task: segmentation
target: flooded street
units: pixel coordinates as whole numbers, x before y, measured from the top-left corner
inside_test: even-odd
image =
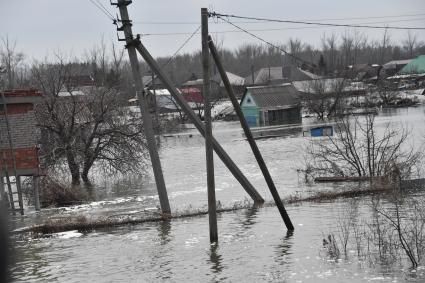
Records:
[[[411,271],[407,263],[381,265],[357,258],[355,250],[349,248],[347,257],[337,260],[329,256],[323,247],[323,239],[332,231],[338,230],[337,219],[351,207],[356,211],[355,219],[368,219],[371,213],[371,201],[369,196],[355,199],[341,199],[329,202],[292,204],[286,207],[295,227],[294,234],[288,234],[276,207],[267,207],[255,209],[244,209],[233,212],[219,213],[218,218],[219,244],[210,246],[208,235],[208,216],[203,216],[97,230],[89,233],[74,231],[56,234],[43,238],[18,237],[16,245],[17,262],[13,270],[13,277],[16,282],[244,282],[350,282],[373,281],[384,282],[425,281],[425,270],[423,266]],[[162,137],[160,155],[172,211],[189,211],[206,207],[207,201],[204,140],[193,128],[185,132]],[[282,198],[293,196],[307,196],[313,192],[344,190],[348,184],[304,184],[302,174],[297,174],[297,169],[302,168],[306,147],[311,138],[303,137],[303,133],[313,121],[305,120],[303,126],[271,131],[280,137],[256,140]],[[114,185],[110,179],[100,183],[102,198],[96,202],[71,207],[45,210],[39,215],[30,212],[23,218],[13,219],[16,227],[24,226],[57,214],[62,215],[112,216],[123,214],[137,215],[152,210],[156,210],[159,203],[152,177],[123,180]],[[267,202],[272,199],[257,164],[237,122],[215,122],[214,135]],[[425,106],[412,108],[385,110],[381,111],[374,121],[379,130],[383,130],[387,122],[393,122],[395,127],[402,126],[410,131],[410,138],[414,147],[422,145],[425,139]],[[215,156],[216,196],[224,208],[239,202],[250,201],[249,197],[219,159]],[[424,198],[424,193],[417,192],[415,198]]]

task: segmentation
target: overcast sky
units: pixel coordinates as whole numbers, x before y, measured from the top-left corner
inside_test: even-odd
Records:
[[[149,34],[162,34],[143,37],[143,41],[154,56],[171,55],[187,38],[189,34],[164,35],[164,33],[191,33],[200,25],[200,8],[204,7],[222,13],[287,20],[307,20],[311,21],[329,19],[325,22],[340,23],[372,24],[382,26],[425,27],[425,0],[262,0],[258,1],[238,0],[220,0],[216,1],[192,0],[133,0],[133,4],[128,7],[131,19],[136,22],[134,26],[134,33]],[[107,42],[116,41],[115,28],[107,17],[88,0],[0,0],[0,35],[17,41],[17,49],[24,52],[28,59],[40,59],[59,49],[63,52],[79,56],[98,43],[103,35]],[[265,39],[277,43],[284,43],[291,37],[319,46],[323,34],[351,32],[345,28],[303,28],[298,24],[268,23],[245,23],[238,24]],[[226,47],[233,49],[245,43],[258,43],[259,41],[243,33],[217,33],[216,38]],[[196,35],[181,52],[190,52],[200,49],[200,36]],[[236,29],[224,23],[215,23],[211,21],[209,31],[231,31]],[[384,30],[358,29],[371,39],[379,39],[382,35]],[[406,31],[390,31],[392,42],[400,42],[406,35]],[[114,15],[119,11],[110,5],[108,0],[98,0]],[[414,31],[420,41],[425,41],[425,31]],[[272,31],[264,31],[264,29],[280,29]],[[417,15],[406,17],[401,15]],[[234,22],[242,22],[235,18]],[[375,17],[393,16],[384,18]]]

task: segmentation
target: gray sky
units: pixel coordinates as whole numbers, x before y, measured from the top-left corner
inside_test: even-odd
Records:
[[[212,1],[196,0],[133,0],[133,4],[129,6],[130,17],[137,22],[134,26],[134,33],[191,33],[198,27],[200,20],[200,7],[206,7],[217,12],[249,16],[293,20],[347,19],[343,21],[330,20],[326,22],[341,23],[354,23],[361,24],[370,23],[381,26],[389,25],[398,26],[425,27],[425,0],[283,0],[263,0],[259,1],[225,0]],[[100,42],[102,35],[107,42],[116,41],[115,28],[107,17],[88,0],[0,0],[0,36],[8,34],[10,38],[17,41],[17,49],[24,52],[28,59],[40,59],[59,49],[67,54],[79,56]],[[273,29],[284,29],[275,31],[252,31],[257,35],[275,43],[284,43],[291,37],[319,46],[323,33],[329,34],[333,32],[340,34],[351,31],[344,28],[314,28],[290,29],[301,25],[274,23],[239,23],[242,27],[250,30]],[[189,35],[154,35],[143,37],[143,41],[154,56],[171,55]],[[216,37],[225,47],[233,49],[245,43],[258,43],[259,41],[243,33],[219,33]],[[200,49],[200,36],[196,35],[182,52],[189,52]],[[358,29],[371,39],[380,39],[384,30]],[[210,23],[210,31],[230,31],[236,29],[226,24]],[[392,42],[399,42],[406,37],[406,31],[396,31],[390,30]],[[406,15],[423,14],[414,17],[369,18],[353,20],[348,18],[390,16]],[[98,0],[115,16],[117,9],[109,5],[109,0]],[[415,31],[419,40],[425,41],[425,31]],[[157,24],[167,22],[173,24]]]

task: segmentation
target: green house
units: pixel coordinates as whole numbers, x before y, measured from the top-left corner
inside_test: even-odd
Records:
[[[425,55],[421,55],[416,58],[411,60],[407,65],[403,67],[399,73],[402,74],[418,74],[425,73]]]
[[[287,84],[267,86],[263,86],[247,87],[241,100],[241,107],[245,118],[250,127],[266,126],[301,123],[301,105],[298,96],[298,92],[292,84],[287,83]]]

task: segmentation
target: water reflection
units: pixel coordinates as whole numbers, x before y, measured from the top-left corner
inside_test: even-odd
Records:
[[[245,229],[250,229],[256,222],[257,224],[257,214],[259,209],[257,206],[253,206],[253,207],[246,209],[244,214],[245,218],[242,222],[243,226],[241,226]]]
[[[171,241],[171,235],[170,237],[171,227],[171,221],[169,220],[163,220],[162,222],[161,220],[157,226],[157,228],[159,235],[160,243],[161,245],[165,245]]]
[[[174,277],[173,268],[173,264],[172,255],[174,251],[174,247],[173,247],[168,244],[174,239],[171,235],[171,220],[164,220],[157,223],[156,227],[158,232],[158,240],[153,251],[153,256],[151,257],[152,263],[151,261],[152,267],[157,266],[159,267],[157,271],[156,278],[163,280],[169,280]]]
[[[222,258],[221,254],[218,253],[219,248],[219,244],[217,243],[215,243],[210,245],[209,258],[208,263],[211,264],[210,270],[211,269],[213,273],[218,274],[220,274],[223,269],[222,262]]]
[[[286,235],[282,238],[281,238],[280,242],[275,248],[275,262],[283,266],[291,263],[289,259],[289,257],[292,253],[291,252],[291,248],[293,244],[293,241],[294,231],[290,231],[288,230]]]

